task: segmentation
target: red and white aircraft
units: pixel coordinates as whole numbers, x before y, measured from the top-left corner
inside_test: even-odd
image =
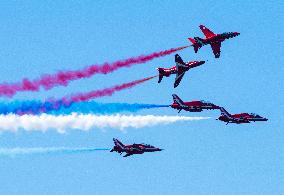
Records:
[[[175,60],[176,66],[175,66],[171,68],[157,68],[157,69],[159,72],[159,78],[158,82],[159,84],[164,76],[168,77],[172,74],[176,74],[175,82],[174,84],[174,88],[178,86],[184,75],[186,71],[187,71],[192,68],[199,66],[205,63],[205,61],[194,61],[186,62],[186,64],[178,54],[175,55]]]
[[[127,153],[122,157],[127,157],[134,154],[142,154],[146,152],[152,152],[161,151],[164,149],[157,148],[148,144],[134,144],[136,143],[129,145],[125,145],[117,139],[113,138],[114,143],[115,145],[111,151],[109,152],[117,152],[121,154],[124,152]]]
[[[210,44],[216,59],[220,57],[220,52],[221,44],[224,40],[232,38],[237,36],[241,34],[237,32],[227,32],[219,34],[216,34],[211,31],[203,25],[201,25],[199,26],[206,38],[205,39],[199,38],[201,37],[188,38],[191,43],[192,41],[192,45],[194,48],[195,53],[197,53],[198,49],[205,45],[206,45]]]
[[[269,119],[260,116],[260,115],[252,113],[251,114],[247,113],[233,114],[228,113],[223,107],[220,107],[221,115],[218,119],[215,119],[221,121],[226,122],[226,126],[229,123],[234,123],[238,124],[245,123],[250,123],[252,120],[253,122],[260,121],[266,121]]]
[[[203,111],[203,109],[211,110],[212,109],[219,109],[220,107],[209,102],[202,100],[198,101],[184,102],[175,94],[173,94],[173,105],[172,103],[171,107],[180,111],[178,113],[182,110],[183,110],[191,112],[199,112]]]

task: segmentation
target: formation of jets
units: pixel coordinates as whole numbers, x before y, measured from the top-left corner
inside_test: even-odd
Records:
[[[190,112],[201,112],[204,110],[220,110],[221,114],[216,120],[224,121],[226,124],[233,123],[238,124],[254,122],[259,121],[267,121],[268,119],[257,114],[251,113],[230,114],[230,113],[226,111],[224,107],[219,106],[207,101],[201,100],[196,100],[187,102],[183,102],[176,94],[172,94],[173,102],[170,106],[174,109],[177,109],[179,114],[182,110]],[[219,34],[216,34],[203,25],[199,26],[205,37],[205,38],[196,37],[187,39],[193,44],[191,45],[194,49],[196,54],[201,47],[209,44],[211,47],[215,58],[219,58],[221,51],[221,43],[226,40],[240,35],[240,33],[236,32],[227,32]],[[177,54],[175,54],[175,66],[170,68],[157,68],[159,73],[159,77],[158,84],[162,81],[163,77],[168,77],[173,74],[176,75],[174,85],[175,89],[180,83],[185,73],[191,69],[201,65],[205,63],[205,61],[194,61],[184,62],[181,57]],[[163,150],[150,145],[144,144],[140,144],[124,145],[118,140],[114,138],[113,140],[115,145],[111,151],[112,152],[117,152],[121,154],[124,152],[127,153],[123,156],[126,157],[135,154],[142,154],[146,152],[154,152]]]
[[[193,44],[191,45],[194,49],[195,53],[197,53],[200,48],[206,45],[210,44],[215,57],[215,58],[219,58],[220,57],[221,49],[221,43],[227,39],[229,39],[237,36],[241,34],[237,32],[227,32],[219,34],[216,34],[203,25],[199,26],[206,38],[204,39],[203,39],[199,37],[189,38],[187,39]],[[168,77],[172,74],[176,74],[176,76],[174,84],[174,88],[176,88],[179,84],[183,77],[186,71],[187,71],[192,68],[199,66],[205,63],[205,61],[192,61],[185,63],[182,59],[177,53],[175,56],[175,61],[176,65],[174,67],[170,68],[156,68],[159,72],[159,78],[158,82],[159,84],[164,76]]]
[[[207,101],[201,100],[197,100],[188,102],[184,102],[175,94],[173,94],[173,102],[171,106],[173,109],[177,109],[178,113],[182,110],[188,111],[191,112],[200,112],[204,110],[204,109],[208,110],[212,110],[219,109],[221,113],[221,116],[217,119],[215,120],[219,120],[227,123],[235,123],[237,124],[254,122],[259,121],[266,121],[269,119],[260,116],[260,115],[253,113],[246,113],[234,114],[232,115],[226,111],[224,107],[221,107]]]

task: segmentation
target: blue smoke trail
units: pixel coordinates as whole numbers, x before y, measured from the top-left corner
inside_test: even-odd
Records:
[[[165,107],[169,107],[169,105],[145,104],[140,104],[136,103],[132,104],[124,103],[100,103],[92,101],[86,102],[80,102],[76,103],[64,102],[64,100],[54,101],[50,100],[45,102],[37,101],[15,101],[7,103],[0,103],[0,114],[17,114],[21,115],[26,114],[34,114],[34,115],[42,113],[55,114],[69,114],[73,112],[83,113],[93,113],[108,114],[121,112],[125,111],[132,112],[136,112],[143,109],[148,109]]]
[[[0,148],[0,156],[4,156],[13,157],[21,155],[33,155],[38,154],[36,155],[45,154],[68,154],[81,153],[85,153],[97,151],[104,151],[109,150],[111,149],[103,148],[72,148],[58,147],[44,148],[38,147],[40,148]]]
[[[93,102],[84,102],[76,103],[72,104],[69,108],[63,108],[60,110],[60,114],[69,114],[73,112],[84,113],[94,113],[107,114],[123,112],[125,111],[130,112],[136,112],[145,109],[151,109],[156,108],[169,107],[169,105],[146,104],[141,104],[135,103],[131,104],[127,103],[101,103],[95,102],[91,101]]]

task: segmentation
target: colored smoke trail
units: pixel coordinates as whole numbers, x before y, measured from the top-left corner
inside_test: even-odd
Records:
[[[45,113],[52,114],[70,114],[74,112],[86,114],[86,113],[90,113],[109,114],[123,112],[125,111],[130,112],[136,112],[140,110],[167,107],[169,107],[169,105],[145,104],[141,104],[135,103],[131,104],[127,103],[101,103],[92,101],[86,102],[74,103],[57,107],[57,110],[54,110],[52,105],[45,102],[35,101],[15,101],[8,103],[0,103],[0,114],[22,114],[26,113],[35,114],[40,114],[45,109]]]
[[[211,117],[198,117],[176,116],[135,115],[101,115],[85,114],[87,115],[73,113],[70,115],[57,115],[59,116],[45,114],[39,115],[25,115],[21,116],[12,114],[6,115],[0,115],[0,131],[6,131],[15,132],[20,130],[31,131],[39,131],[44,132],[50,130],[55,130],[60,133],[64,133],[68,130],[79,129],[77,130],[88,131],[98,128],[100,129],[107,128],[111,128],[118,129],[122,130],[126,128],[140,128],[152,126],[157,125],[165,125],[177,122],[188,121],[194,121],[205,120]]]
[[[36,155],[43,154],[68,154],[81,153],[85,153],[97,151],[104,151],[109,150],[111,149],[103,148],[72,148],[60,147],[56,147],[44,148],[41,147],[37,148],[0,148],[0,156],[8,156],[13,157],[21,155],[33,155],[38,154]]]
[[[53,114],[70,114],[73,112],[81,113],[85,114],[90,113],[109,114],[122,112],[126,111],[127,112],[137,112],[141,110],[147,109],[162,108],[169,107],[169,105],[146,104],[141,104],[135,103],[131,104],[127,103],[101,103],[90,101],[92,102],[82,102],[74,104],[73,104],[68,108],[63,108],[57,112],[53,112]]]
[[[129,58],[124,60],[120,60],[112,63],[105,63],[102,65],[92,65],[87,67],[80,70],[70,71],[61,71],[57,73],[53,74],[42,75],[40,78],[32,80],[25,78],[20,82],[17,83],[7,84],[6,83],[0,84],[0,96],[13,97],[17,92],[26,91],[38,91],[42,88],[46,90],[52,89],[57,86],[67,86],[70,81],[76,80],[84,78],[88,78],[96,74],[107,74],[112,72],[120,68],[129,67],[135,64],[140,64],[145,63],[154,59],[168,55],[180,50],[187,48],[189,46],[182,46],[184,47],[173,48],[168,50],[157,52],[147,55],[143,55],[136,57]]]
[[[100,90],[92,91],[88,93],[83,93],[74,95],[70,97],[66,97],[61,100],[66,101],[69,103],[87,101],[91,99],[92,99],[104,96],[110,96],[114,93],[125,89],[131,88],[146,81],[150,80],[158,76],[151,76],[153,77],[142,78],[144,79],[137,80],[130,82],[118,85],[108,88]],[[70,102],[68,102],[69,99]]]
[[[135,86],[151,79],[155,78],[157,76],[151,76],[153,77],[149,77],[118,85],[100,90],[97,90],[85,93],[80,93],[73,95],[64,97],[58,100],[49,100],[45,102],[32,102],[34,101],[20,103],[19,105],[19,102],[15,102],[7,106],[4,106],[0,108],[0,114],[4,114],[13,113],[21,115],[28,114],[34,114],[45,113],[59,110],[63,108],[68,108],[75,103],[82,102],[94,99],[100,97],[113,95],[115,92],[134,87]]]

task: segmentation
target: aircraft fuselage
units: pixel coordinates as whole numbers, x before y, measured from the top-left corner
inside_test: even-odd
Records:
[[[193,101],[189,102],[185,102],[181,105],[177,103],[173,103],[171,106],[173,109],[182,110],[182,109],[186,111],[193,112],[200,112],[204,109],[208,110],[219,109],[219,106],[217,106],[211,103],[207,103],[203,101]]]
[[[222,42],[226,39],[229,39],[237,36],[241,33],[235,32],[224,32],[226,33],[218,34],[217,34],[213,36],[208,38],[202,39],[198,37],[194,37],[194,38],[196,42],[200,47],[206,45],[218,42]]]
[[[264,117],[259,116],[261,115],[253,114],[246,113],[242,113],[240,114],[236,114],[232,115],[233,117],[244,118],[248,120],[249,121],[254,121],[252,122],[261,121],[267,121],[268,119]]]
[[[247,119],[243,118],[229,117],[225,116],[221,116],[217,119],[219,120],[227,123],[234,123],[238,124],[245,123],[250,123]]]
[[[158,71],[159,69],[159,74],[163,75],[164,76],[168,77],[172,74],[176,74],[177,72],[176,66],[169,68],[157,68]],[[205,63],[205,61],[191,61],[186,63],[186,67],[184,71],[188,71],[190,69],[201,65]]]
[[[223,115],[218,118],[218,120],[220,120],[224,122],[231,123],[235,123],[239,124],[244,123],[250,123],[252,120],[253,122],[260,121],[266,121],[269,119],[260,116],[258,115],[254,115],[246,113],[242,113],[240,114],[234,114],[229,116],[225,116]]]

